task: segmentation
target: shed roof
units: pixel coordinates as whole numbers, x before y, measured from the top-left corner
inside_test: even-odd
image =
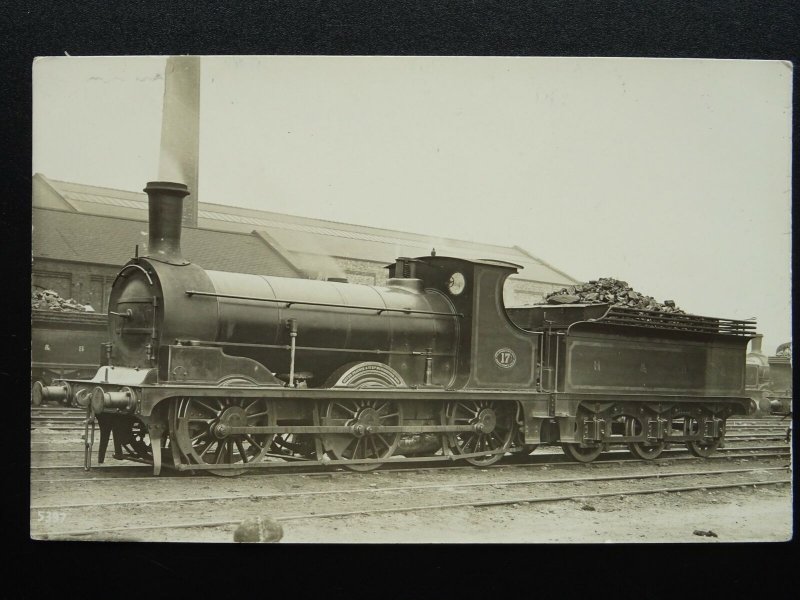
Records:
[[[342,223],[265,211],[200,202],[198,208],[198,229],[187,231],[196,232],[210,229],[250,234],[254,231],[262,232],[263,237],[291,255],[291,261],[303,270],[314,271],[315,256],[336,257],[387,263],[394,261],[399,256],[415,256],[429,254],[433,246],[439,256],[451,256],[473,260],[483,259],[500,260],[521,265],[520,279],[563,285],[574,284],[578,281],[518,246],[509,247],[448,238],[437,238],[420,234]],[[50,179],[37,173],[33,181],[40,180],[39,185],[55,191],[68,206],[77,213],[126,218],[147,221],[147,197],[144,193],[118,190]],[[37,206],[37,194],[34,192],[34,206]],[[199,263],[208,266],[198,258]]]
[[[127,219],[54,210],[34,208],[32,217],[33,231],[32,241],[34,257],[113,265],[122,265],[132,257],[137,243],[141,248],[147,241],[147,226],[140,220]],[[183,253],[187,259],[202,265],[207,269],[214,270],[294,277],[300,276],[301,272],[257,235],[197,229],[184,229],[181,242]]]

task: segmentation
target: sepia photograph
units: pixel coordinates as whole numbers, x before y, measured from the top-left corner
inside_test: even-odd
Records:
[[[533,544],[781,542],[793,539],[791,201],[793,64],[778,60],[483,56],[172,55],[168,56],[41,56],[32,68],[30,483],[30,537],[35,540],[245,543]]]

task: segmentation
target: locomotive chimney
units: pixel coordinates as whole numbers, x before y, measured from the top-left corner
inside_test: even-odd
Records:
[[[762,346],[763,334],[757,334],[751,341],[751,353],[762,353]]]
[[[189,191],[183,203],[183,227],[198,228],[199,127],[201,65],[199,56],[170,56],[167,60],[165,70],[162,121],[158,178],[163,181],[178,181],[188,185]]]
[[[181,183],[160,181],[156,182],[148,182],[144,190],[148,194],[149,222],[149,235],[147,257],[172,264],[189,264],[183,257],[181,251],[181,233],[184,197],[190,194],[187,186]]]

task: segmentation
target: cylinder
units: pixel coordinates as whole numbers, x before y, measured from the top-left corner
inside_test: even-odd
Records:
[[[144,189],[148,196],[149,224],[148,257],[174,264],[184,264],[188,262],[182,257],[181,246],[181,233],[183,210],[183,198],[189,194],[187,186],[183,184],[174,182],[149,182]]]

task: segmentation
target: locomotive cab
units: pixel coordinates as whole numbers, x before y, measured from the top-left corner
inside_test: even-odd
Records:
[[[419,281],[426,291],[438,293],[446,299],[462,317],[459,322],[460,332],[457,344],[456,375],[452,387],[459,389],[532,389],[536,382],[537,334],[523,331],[507,315],[503,300],[503,289],[506,279],[522,267],[512,263],[490,260],[470,260],[438,256],[426,256],[417,258],[399,258],[396,263],[388,266],[390,277],[388,285],[398,285],[405,281]]]

